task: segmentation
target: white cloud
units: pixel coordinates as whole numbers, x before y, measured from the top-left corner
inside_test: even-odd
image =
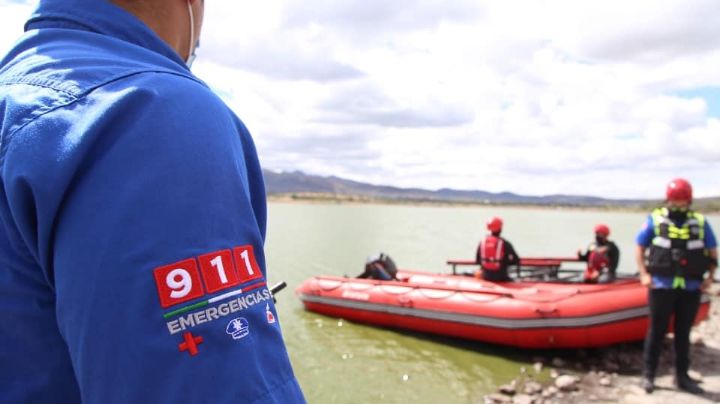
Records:
[[[533,194],[580,194],[616,197],[659,197],[668,179],[685,175],[695,184],[697,196],[720,195],[720,177],[711,174],[720,169],[720,117],[711,116],[706,99],[680,97],[679,92],[720,85],[720,4],[717,0],[551,1],[533,2],[515,0],[471,1],[413,0],[379,1],[282,0],[271,2],[208,2],[205,26],[195,72],[217,90],[253,132],[265,168],[304,171],[315,174],[336,175],[362,181],[408,187],[478,189]],[[28,7],[0,0],[0,45],[9,46],[13,23],[20,29]]]
[[[691,56],[715,50],[720,46],[720,38],[717,34],[717,25],[720,21],[720,3],[713,0],[673,1],[638,0],[629,2],[618,0],[599,1],[588,2],[565,1],[564,8],[572,24],[558,24],[559,42],[568,45],[577,55],[593,60],[615,62],[626,62],[630,61],[645,64],[663,63],[681,56]]]
[[[31,4],[36,2],[13,1],[15,0],[0,0],[0,53],[4,53],[5,50],[9,49],[12,45],[23,33],[24,22],[29,16],[32,10]]]

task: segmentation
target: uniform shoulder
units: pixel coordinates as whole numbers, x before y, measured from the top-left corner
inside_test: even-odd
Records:
[[[206,121],[223,122],[235,126],[239,121],[234,116],[224,101],[205,84],[198,79],[168,72],[142,72],[126,77],[101,87],[88,97],[102,102],[104,97],[109,94],[115,94],[112,98],[125,99],[121,103],[127,103],[135,105],[139,116],[151,120],[161,120],[169,124],[173,122],[191,122]],[[116,100],[111,103],[119,102]]]
[[[183,76],[190,80],[197,80],[183,65],[157,52],[110,37],[93,33],[80,31],[71,31],[58,34],[44,32],[23,37],[8,54],[0,67],[0,83],[6,85],[19,84],[46,88],[79,98],[91,91],[120,79],[144,73],[164,73],[177,76]]]

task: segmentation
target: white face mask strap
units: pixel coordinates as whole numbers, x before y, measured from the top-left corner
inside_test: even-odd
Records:
[[[194,16],[191,3],[189,0],[187,3],[188,7],[190,26],[190,34],[188,51],[188,55],[186,60],[186,64],[190,67],[195,57],[195,43],[194,39],[195,35],[194,30]]]

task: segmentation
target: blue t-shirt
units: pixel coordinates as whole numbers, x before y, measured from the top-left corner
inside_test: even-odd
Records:
[[[636,243],[640,246],[647,248],[651,245],[655,234],[654,224],[652,215],[649,215],[644,225],[636,237]],[[653,288],[668,289],[673,289],[674,277],[668,276],[652,275]],[[707,218],[704,219],[704,242],[705,248],[717,248],[717,243],[714,234]],[[691,279],[685,279],[685,290],[697,290],[700,288],[702,281]],[[683,224],[675,222],[678,227]]]
[[[0,403],[288,403],[305,402],[286,352],[273,300],[267,286],[263,245],[266,226],[266,202],[262,175],[253,141],[245,126],[219,98],[187,69],[180,57],[140,20],[105,0],[44,0],[26,25],[26,33],[0,62]]]

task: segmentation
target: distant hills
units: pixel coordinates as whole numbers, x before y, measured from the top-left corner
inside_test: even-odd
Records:
[[[440,203],[463,204],[512,205],[553,206],[633,209],[648,210],[660,204],[662,200],[632,199],[609,199],[597,197],[559,194],[542,196],[529,196],[506,192],[495,193],[479,190],[470,191],[449,189],[429,190],[417,188],[404,188],[380,185],[374,185],[331,176],[308,175],[300,171],[288,172],[276,172],[264,169],[264,174],[267,192],[271,198],[289,198],[293,200],[319,200],[400,203]],[[694,207],[702,212],[720,212],[720,196],[711,198],[699,198],[694,201]]]
[[[528,196],[507,192],[496,193],[479,190],[471,191],[449,189],[429,190],[417,188],[402,188],[390,186],[368,184],[332,176],[323,176],[309,175],[299,171],[289,172],[277,172],[266,170],[264,172],[267,191],[270,197],[289,197],[293,199],[329,199],[338,200],[435,203],[450,203],[532,205],[555,206],[644,208],[645,205],[656,205],[658,201],[627,199],[607,199],[589,196],[566,195]]]

